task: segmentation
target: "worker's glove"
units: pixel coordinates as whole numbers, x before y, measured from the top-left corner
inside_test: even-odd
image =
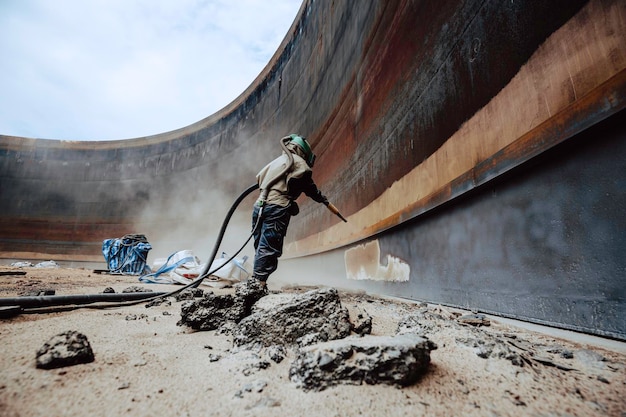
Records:
[[[288,207],[288,212],[291,216],[295,216],[299,214],[299,208],[298,204],[294,201],[292,201]]]

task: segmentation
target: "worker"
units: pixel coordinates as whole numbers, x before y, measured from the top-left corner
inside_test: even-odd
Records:
[[[312,178],[312,170],[315,160],[315,156],[308,141],[300,135],[293,134],[282,139],[283,154],[265,166],[256,176],[261,193],[254,206],[252,219],[255,253],[252,282],[258,282],[262,288],[266,290],[268,277],[277,269],[278,259],[282,254],[284,238],[291,218],[299,213],[299,208],[295,200],[303,193],[315,201],[329,206],[329,202],[317,187]]]

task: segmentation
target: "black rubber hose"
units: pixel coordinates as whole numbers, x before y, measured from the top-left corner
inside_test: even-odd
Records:
[[[19,306],[24,308],[43,307],[66,305],[71,304],[75,304],[79,305],[100,302],[117,302],[139,300],[145,300],[145,299],[166,294],[165,292],[156,293],[140,292],[135,292],[131,293],[106,293],[79,295],[61,295],[39,296],[6,297],[0,298],[0,306]]]
[[[240,195],[231,206],[223,222],[211,255],[208,262],[199,276],[194,282],[198,282],[190,286],[194,288],[198,286],[202,281],[205,277],[210,276],[209,269],[215,258],[222,240],[228,224],[230,220],[236,209],[243,200],[246,197],[255,190],[259,188],[258,184],[255,183],[243,192]],[[225,262],[223,265],[227,264]]]
[[[223,222],[212,252],[211,256],[201,274],[196,279],[182,287],[173,291],[164,293],[152,294],[146,298],[115,303],[99,304],[86,304],[67,306],[58,305],[57,310],[48,308],[23,310],[22,313],[32,313],[62,311],[66,311],[80,308],[103,309],[135,305],[143,302],[147,302],[175,295],[189,288],[195,288],[208,276],[216,272],[231,261],[245,246],[253,235],[251,234],[241,248],[229,260],[213,270],[208,271],[215,258],[220,246],[227,227],[230,220],[237,207],[250,193],[259,188],[258,184],[253,184],[244,191],[239,196],[231,206]],[[0,299],[0,305],[2,305],[2,299]]]

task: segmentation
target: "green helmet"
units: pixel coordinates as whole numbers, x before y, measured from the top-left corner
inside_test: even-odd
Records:
[[[312,151],[311,147],[306,138],[296,134],[292,134],[288,136],[291,138],[290,142],[300,147],[303,152],[305,156],[305,160],[310,167],[313,167],[316,157],[316,156]]]

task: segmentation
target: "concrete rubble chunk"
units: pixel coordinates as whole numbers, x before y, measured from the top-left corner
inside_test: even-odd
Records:
[[[93,362],[95,357],[87,337],[83,334],[76,331],[67,331],[54,336],[48,341],[37,351],[36,358],[36,367],[43,369],[53,369],[80,364]]]
[[[434,331],[441,324],[437,323],[438,319],[429,314],[429,313],[426,307],[411,314],[406,315],[400,319],[396,332],[397,335],[406,334],[416,334],[421,336],[425,336]]]
[[[291,381],[304,390],[320,391],[339,384],[383,384],[405,386],[415,383],[428,368],[430,361],[430,351],[437,349],[437,345],[428,339],[414,334],[406,334],[395,336],[352,336],[342,339],[334,340],[300,348],[296,358],[291,365],[289,373]]]
[[[266,287],[262,286],[259,281],[250,279],[250,280],[244,282],[238,283],[234,285],[235,291],[235,295],[244,305],[246,315],[249,315],[254,305],[262,298],[268,295],[268,291]]]
[[[203,289],[199,288],[188,288],[175,295],[174,297],[177,302],[179,302],[187,300],[192,300],[195,298],[200,298],[204,296],[205,294]]]
[[[267,348],[267,355],[270,359],[276,363],[280,363],[284,359],[287,354],[285,347],[281,345],[274,345]]]
[[[240,320],[244,317],[244,310],[243,305],[237,298],[230,294],[224,295],[207,294],[204,298],[184,302],[181,307],[181,318],[177,324],[180,325],[185,325],[195,330],[213,330],[218,329],[225,321],[232,321],[236,322]]]
[[[500,337],[495,336],[482,332],[475,332],[476,336],[464,337],[457,337],[456,342],[472,349],[478,357],[485,359],[494,358],[509,360],[515,366],[524,367],[524,361],[520,354],[512,349],[512,346]]]
[[[250,344],[260,344],[267,347],[278,344],[283,345],[303,345],[342,338],[350,335],[351,327],[348,310],[342,306],[336,289],[331,288],[313,290],[302,294],[282,294],[278,297],[268,296],[254,308],[252,314],[244,318],[239,324],[234,332],[234,343],[239,346]],[[275,299],[275,304],[270,303]]]
[[[153,290],[152,289],[148,289],[144,287],[136,286],[131,286],[122,290],[122,293],[136,293],[149,292],[153,292]]]
[[[354,317],[351,318],[352,327],[352,331],[357,334],[362,335],[371,334],[372,328],[372,317],[368,314],[366,310],[361,308],[355,308]]]
[[[164,305],[166,306],[170,306],[172,302],[165,297],[160,297],[162,298],[156,298],[152,300],[145,304],[145,307],[148,308]]]
[[[481,314],[471,314],[465,315],[456,319],[459,323],[478,327],[483,326],[490,326],[490,321],[485,315]]]
[[[245,317],[250,314],[253,305],[261,298],[267,295],[267,290],[252,282],[243,282],[235,285],[235,294],[216,295],[212,292],[205,294],[204,298],[191,300],[183,303],[181,307],[181,318],[177,324],[188,326],[196,330],[216,330],[230,322],[237,323]]]
[[[271,363],[263,357],[259,351],[247,349],[239,349],[235,348],[219,360],[224,363],[228,367],[229,371],[236,374],[240,373],[245,376],[249,376],[257,373],[271,366]]]

